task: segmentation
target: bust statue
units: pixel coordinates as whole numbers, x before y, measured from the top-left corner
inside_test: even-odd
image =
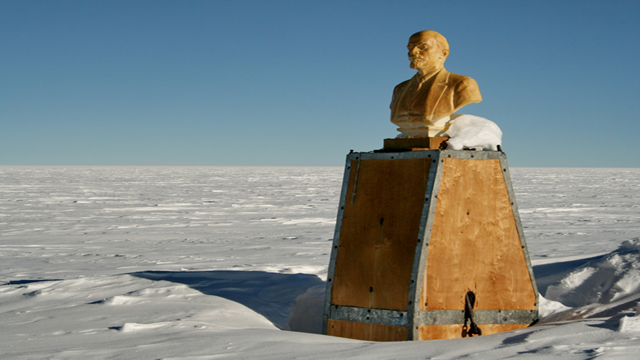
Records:
[[[412,34],[407,45],[410,68],[418,70],[412,78],[397,85],[393,92],[391,106],[391,122],[398,126],[398,130],[402,133],[399,137],[433,137],[442,135],[448,127],[451,114],[468,104],[480,102],[482,98],[475,80],[465,76],[449,73],[444,67],[444,63],[450,51],[447,39],[436,31],[427,30]]]

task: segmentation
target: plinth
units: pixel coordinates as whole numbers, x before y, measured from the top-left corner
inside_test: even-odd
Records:
[[[384,341],[446,339],[490,334],[527,327],[538,319],[538,294],[512,187],[505,154],[497,151],[471,151],[435,150],[390,152],[386,148],[384,152],[350,153],[347,158],[327,282],[323,324],[325,334],[363,340]]]
[[[446,148],[446,141],[450,138],[446,137],[415,137],[413,138],[402,138],[384,139],[384,146],[383,151],[394,151],[419,150],[425,150],[442,149]]]

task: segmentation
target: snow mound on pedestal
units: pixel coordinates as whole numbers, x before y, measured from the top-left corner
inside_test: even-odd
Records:
[[[441,136],[447,136],[451,138],[447,141],[447,148],[455,150],[469,149],[482,150],[491,150],[496,151],[501,144],[502,132],[498,126],[494,122],[484,118],[472,115],[464,114],[451,114],[450,128]]]

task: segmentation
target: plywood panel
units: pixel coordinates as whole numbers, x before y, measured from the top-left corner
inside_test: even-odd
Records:
[[[419,340],[452,339],[466,337],[463,328],[463,324],[457,324],[453,325],[423,325],[419,327]],[[515,330],[527,327],[529,325],[523,324],[485,324],[483,325],[478,325],[483,335],[489,335],[507,331]]]
[[[364,160],[360,162],[352,161],[342,222],[332,290],[332,304],[370,308],[397,310],[407,310],[411,273],[419,231],[420,219],[424,203],[424,198],[432,159]]]
[[[328,325],[328,335],[343,337],[354,339],[372,341],[408,341],[408,327],[376,324],[356,322],[336,320],[329,320]]]
[[[536,297],[521,244],[499,159],[483,160],[447,158],[444,163],[428,251],[428,255],[420,305],[421,310],[463,310],[465,294],[472,290],[476,297],[475,310],[496,310],[500,309],[523,310],[535,310]]]

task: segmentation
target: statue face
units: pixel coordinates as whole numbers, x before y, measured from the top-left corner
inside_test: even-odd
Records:
[[[427,33],[423,33],[414,34],[409,40],[407,47],[410,64],[410,68],[414,69],[435,68],[439,68],[443,66],[445,58],[448,54],[447,49],[442,49],[434,37]]]

